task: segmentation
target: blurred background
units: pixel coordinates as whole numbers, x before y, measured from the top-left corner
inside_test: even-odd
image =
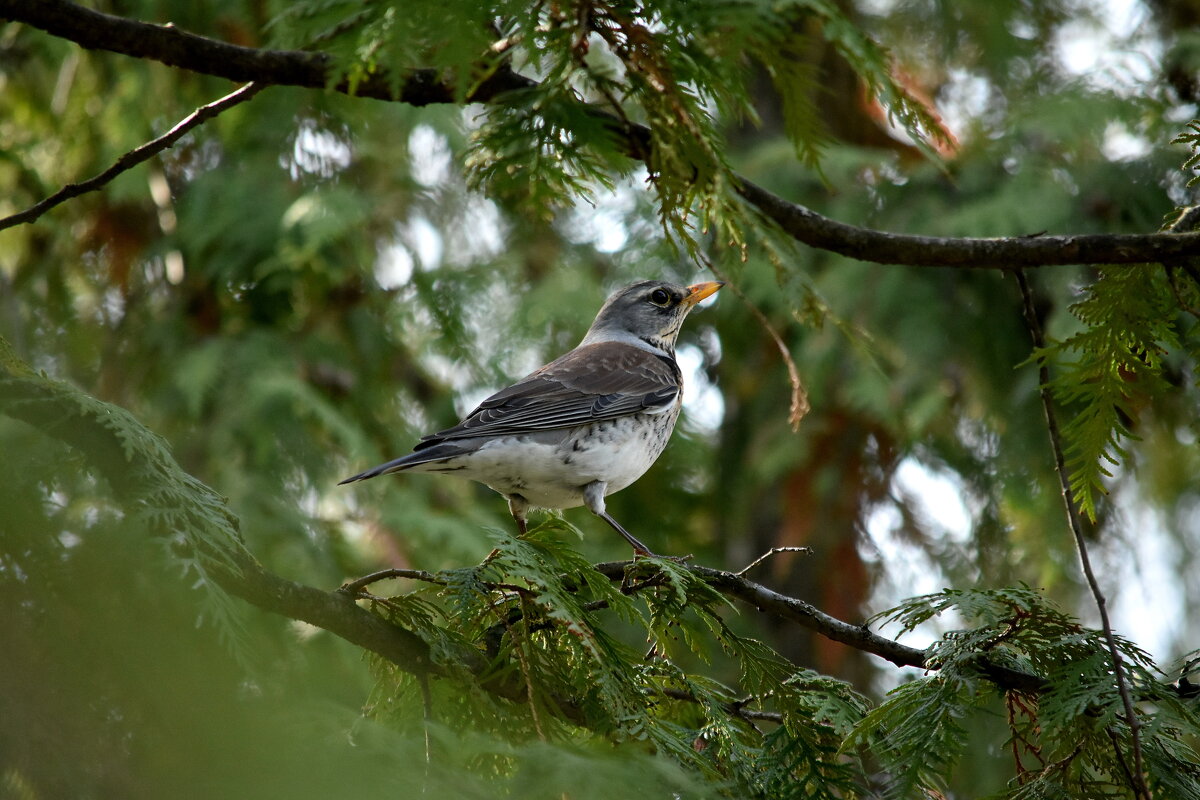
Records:
[[[29,364],[128,409],[168,442],[183,468],[229,498],[251,551],[272,571],[324,589],[387,565],[433,569],[477,563],[491,548],[489,529],[511,526],[503,499],[483,487],[431,476],[392,477],[340,488],[337,480],[410,450],[420,435],[453,423],[487,395],[575,345],[609,292],[638,278],[712,279],[666,241],[642,171],[553,216],[533,215],[468,188],[461,170],[480,107],[411,107],[298,89],[269,88],[145,165],[27,225],[0,232],[0,333]],[[690,317],[678,350],[688,384],[684,416],[666,453],[644,479],[610,499],[610,512],[659,553],[695,553],[698,563],[737,570],[774,545],[813,548],[768,559],[750,577],[855,624],[917,593],[1028,582],[1095,625],[1056,485],[1016,284],[1001,272],[875,266],[800,247],[773,257],[752,241],[745,260],[710,241],[709,255],[736,287]],[[797,162],[770,82],[762,76],[758,126],[728,120],[731,160],[742,175],[838,220],[884,230],[950,236],[1156,231],[1174,206],[1194,202],[1180,166],[1187,153],[1166,144],[1197,114],[1200,6],[1192,0],[996,2],[857,0],[843,4],[891,51],[904,82],[935,109],[956,141],[932,164],[865,99],[852,71],[816,36],[804,57],[821,78],[813,97],[829,136],[819,174]],[[401,780],[387,769],[410,752],[360,715],[372,678],[352,646],[247,610],[250,651],[226,648],[198,617],[191,591],[153,569],[160,547],[130,540],[127,519],[73,452],[17,422],[0,417],[0,720],[0,764],[46,765],[38,792],[9,774],[11,796],[133,796],[147,774],[196,797],[227,752],[254,752],[238,781],[279,768],[303,795],[328,761],[375,790]],[[75,46],[13,23],[0,29],[0,216],[26,208],[64,184],[89,176],[231,88],[226,82]],[[1193,564],[1200,531],[1200,456],[1194,397],[1146,411],[1089,537],[1117,628],[1166,665],[1200,643],[1200,573]],[[101,9],[251,46],[262,44],[270,3],[100,2]],[[791,626],[756,631],[791,658],[877,695],[903,679],[902,670]],[[1030,275],[1049,335],[1062,338],[1076,329],[1068,310],[1090,270],[1054,267]],[[761,309],[795,358],[813,410],[791,431],[786,365],[746,301]],[[582,509],[565,513],[586,535],[577,545],[596,561],[628,557],[626,544]],[[939,633],[931,627],[904,640],[921,647]],[[179,748],[148,747],[154,737],[172,738]],[[1183,387],[1196,379],[1181,368],[1172,377]],[[70,767],[43,754],[72,752]]]

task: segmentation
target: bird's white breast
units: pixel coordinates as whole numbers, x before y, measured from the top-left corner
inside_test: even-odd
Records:
[[[679,402],[655,414],[643,413],[565,430],[540,432],[526,435],[497,437],[484,442],[473,452],[451,460],[429,470],[442,471],[481,482],[504,495],[519,494],[534,506],[559,509],[583,506],[583,487],[595,481],[606,482],[606,496],[629,486],[648,470],[665,448],[679,414]]]

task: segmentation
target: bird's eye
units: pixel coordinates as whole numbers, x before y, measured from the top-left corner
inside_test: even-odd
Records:
[[[657,288],[649,295],[649,299],[652,304],[663,307],[667,306],[671,299],[669,293],[661,288]]]

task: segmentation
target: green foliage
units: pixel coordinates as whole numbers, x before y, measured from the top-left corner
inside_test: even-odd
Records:
[[[1190,171],[1195,172],[1200,164],[1200,121],[1193,120],[1187,124],[1188,131],[1180,134],[1171,140],[1171,144],[1179,144],[1186,145],[1192,150],[1192,154],[1185,160],[1181,167],[1184,172]],[[1189,179],[1187,184],[1189,188],[1200,182],[1200,175],[1194,175]]]
[[[239,560],[250,558],[239,531],[239,523],[221,496],[179,467],[166,442],[143,426],[129,411],[102,401],[64,383],[35,373],[16,356],[8,342],[0,337],[0,412],[20,419],[29,413],[33,422],[44,422],[48,413],[76,432],[63,436],[70,442],[76,435],[86,441],[94,436],[88,429],[95,428],[114,439],[119,448],[118,461],[108,465],[116,477],[110,478],[118,487],[123,515],[136,528],[152,532],[162,543],[181,578],[204,590],[205,606],[217,630],[234,639],[243,631],[234,601],[214,580],[212,571],[239,572]]]
[[[376,661],[377,684],[371,704],[372,714],[410,730],[430,719],[471,743],[446,757],[496,781],[501,793],[516,792],[522,776],[521,749],[540,745],[574,750],[583,737],[599,734],[637,760],[656,753],[693,775],[703,776],[723,795],[765,797],[825,796],[832,790],[853,794],[864,779],[856,766],[838,753],[839,742],[864,714],[868,702],[842,682],[795,668],[765,644],[734,633],[716,613],[727,605],[722,597],[687,569],[669,560],[651,559],[631,565],[620,582],[604,577],[558,539],[575,531],[553,519],[519,539],[497,532],[495,552],[478,567],[425,574],[410,592],[366,601],[382,615],[419,633],[458,680],[469,680],[470,642],[476,642],[490,662],[478,680],[490,693],[434,679],[426,701],[422,701],[421,680]],[[713,642],[741,667],[740,693],[687,667],[689,662],[710,660]],[[497,702],[495,694],[512,695],[510,703]]]
[[[1072,493],[1081,510],[1095,521],[1098,496],[1108,493],[1105,480],[1114,474],[1109,470],[1129,455],[1122,441],[1133,436],[1142,409],[1172,388],[1164,373],[1169,354],[1180,347],[1174,321],[1175,300],[1164,272],[1140,267],[1106,268],[1086,290],[1085,297],[1070,308],[1085,328],[1035,356],[1055,363],[1051,385],[1057,399],[1067,406],[1071,415],[1062,430]]]
[[[890,692],[885,702],[867,716],[848,743],[852,745],[870,743],[889,776],[885,796],[892,798],[921,797],[930,789],[944,791],[950,773],[961,755],[966,736],[965,716],[987,697],[980,694],[978,682],[948,673],[940,673],[934,676],[912,681]]]
[[[1172,264],[1160,269],[1146,265],[1104,268],[1085,290],[1083,298],[1069,307],[1083,329],[1033,355],[1039,362],[1053,365],[1051,387],[1056,398],[1067,407],[1071,415],[1063,430],[1072,497],[1092,521],[1096,521],[1098,498],[1108,493],[1106,479],[1114,477],[1110,467],[1118,466],[1130,456],[1126,441],[1139,438],[1135,432],[1145,412],[1174,390],[1177,379],[1171,375],[1181,350],[1195,353],[1194,337],[1180,337],[1179,312],[1195,313],[1200,284],[1193,267]],[[1187,144],[1194,152],[1182,165],[1184,172],[1194,169],[1200,154],[1200,129],[1194,121],[1187,132],[1173,139],[1172,144]],[[1187,209],[1176,208],[1172,228],[1190,224]]]
[[[345,80],[352,90],[364,80],[378,73],[387,73],[393,92],[398,96],[410,69],[434,69],[451,80],[460,98],[466,96],[479,71],[486,71],[486,58],[492,39],[489,28],[493,10],[482,4],[461,0],[449,2],[404,4],[364,3],[353,0],[320,0],[315,2],[273,4],[275,14],[267,28],[276,44],[293,48],[318,47],[335,58],[335,66],[330,75],[331,86]]]
[[[1132,761],[1131,733],[1119,694],[1104,633],[1085,628],[1032,589],[1021,587],[996,590],[951,590],[912,599],[878,617],[909,631],[941,614],[956,612],[968,627],[948,632],[928,649],[928,665],[938,671],[900,686],[854,730],[849,742],[871,746],[890,775],[889,797],[916,797],[926,788],[944,786],[954,764],[964,754],[968,718],[999,697],[994,684],[984,678],[988,664],[1016,668],[1045,678],[1048,688],[1035,694],[1010,691],[1003,695],[1011,735],[1007,745],[1018,769],[1003,798],[1128,796],[1127,768]],[[1151,779],[1179,789],[1166,796],[1194,797],[1197,790],[1194,778],[1199,773],[1194,734],[1200,721],[1200,711],[1163,682],[1150,655],[1119,635],[1116,641],[1135,694],[1142,752],[1146,754]]]
[[[632,165],[620,152],[612,130],[599,118],[575,101],[571,91],[558,84],[548,83],[535,89],[520,92],[501,108],[489,114],[475,133],[473,148],[465,163],[471,187],[503,196],[519,210],[549,222],[567,199],[592,200],[596,189],[612,189],[612,175],[628,172]]]
[[[536,76],[540,85],[486,109],[467,163],[472,185],[513,202],[523,212],[548,218],[566,201],[588,200],[594,186],[611,187],[612,175],[631,168],[622,156],[632,146],[617,139],[642,124],[647,135],[635,148],[645,160],[665,230],[697,254],[697,231],[715,230],[723,241],[742,244],[755,223],[735,199],[736,179],[726,158],[722,125],[756,116],[750,81],[758,67],[766,71],[780,97],[787,132],[802,162],[815,170],[829,135],[821,124],[814,97],[819,90],[816,72],[800,58],[814,37],[824,37],[861,77],[868,92],[918,144],[947,137],[933,114],[895,81],[887,53],[832,3],[819,0],[704,2],[526,4],[516,2],[367,4],[321,1],[283,5],[270,25],[275,44],[294,47],[317,43],[336,58],[331,84],[346,79],[352,88],[368,76],[386,70],[398,95],[408,68],[436,69],[463,98],[504,59]]]
[[[414,2],[185,3],[163,0],[110,9],[236,43],[326,52],[352,87],[385,71],[397,92],[413,69],[429,70],[460,99],[508,67],[539,84],[482,106],[420,108],[276,86],[192,133],[171,151],[29,225],[0,232],[0,333],[50,381],[3,355],[0,489],[0,718],[0,792],[29,796],[398,796],[420,785],[430,796],[921,796],[1091,797],[1126,794],[1131,737],[1099,635],[1074,621],[1089,614],[1067,548],[1031,370],[1012,373],[1029,349],[1010,286],[999,273],[883,268],[796,246],[735,198],[734,171],[832,217],[885,230],[956,236],[1152,230],[1169,206],[1193,203],[1169,148],[1194,68],[1078,72],[1061,54],[1090,22],[1080,3],[716,1],[522,3]],[[918,597],[896,609],[902,627],[955,615],[955,627],[930,649],[930,671],[876,704],[872,688],[892,681],[893,668],[750,610],[740,613],[677,562],[645,562],[615,582],[590,567],[621,546],[584,512],[567,511],[586,538],[553,520],[521,540],[508,535],[504,504],[486,490],[428,476],[395,476],[349,490],[336,480],[408,448],[495,389],[576,343],[609,288],[658,275],[686,282],[711,260],[779,331],[814,405],[797,436],[787,430],[788,378],[773,341],[729,292],[683,333],[701,393],[654,471],[610,500],[614,515],[663,548],[733,568],[773,545],[804,540],[813,554],[756,566],[761,581],[853,620],[929,585],[1046,586]],[[1078,416],[1068,432],[1077,490],[1096,513],[1097,563],[1150,562],[1147,573],[1170,572],[1155,655],[1194,647],[1196,486],[1194,269],[1182,263],[1167,271],[1042,269],[1037,281],[1059,395]],[[31,26],[8,25],[0,38],[0,205],[10,214],[101,168],[228,88],[226,82],[69,44]],[[243,546],[277,573],[324,590],[390,563],[422,577],[359,604],[426,642],[437,674],[422,680],[312,627],[247,612],[210,580]],[[1141,649],[1120,638],[1140,714],[1143,758],[1156,797],[1197,797],[1195,700],[1177,696]],[[1156,47],[1156,65],[1195,37],[1163,18],[1099,52]],[[939,142],[941,110],[962,146],[930,162],[863,110],[877,106],[922,149]],[[949,483],[967,512],[960,526],[905,479],[914,472]],[[1131,515],[1106,514],[1110,459],[1144,469],[1126,483]],[[997,689],[988,665],[1020,669],[1047,682],[1038,697]],[[101,464],[80,456],[88,431],[122,443]],[[648,164],[649,192],[626,140],[631,125]],[[213,641],[240,629],[242,664]],[[1142,526],[1137,511],[1152,499],[1164,517]],[[1101,581],[1138,591],[1127,571]],[[1175,143],[1196,147],[1196,127]]]

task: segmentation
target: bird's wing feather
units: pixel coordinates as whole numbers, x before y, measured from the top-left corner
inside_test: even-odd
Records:
[[[681,375],[674,360],[628,344],[613,342],[599,342],[578,348],[534,372],[521,381],[491,396],[456,426],[425,437],[416,449],[420,450],[448,440],[568,428],[643,412],[654,413],[666,410],[676,403],[681,389]]]

